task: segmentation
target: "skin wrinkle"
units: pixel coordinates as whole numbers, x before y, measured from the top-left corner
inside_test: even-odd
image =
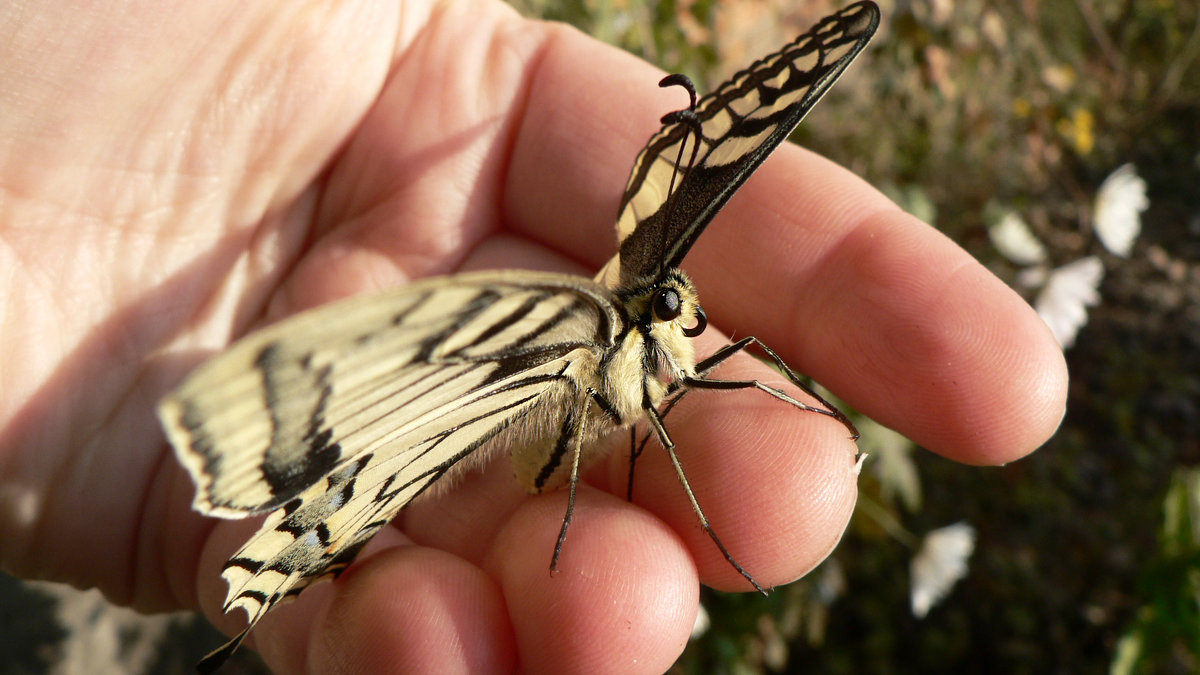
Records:
[[[309,151],[309,144],[302,145],[296,148],[296,156],[303,158],[311,157],[315,169],[313,177],[305,177],[297,176],[292,182],[298,187],[304,187],[304,191],[320,195],[320,201],[324,203],[325,189],[329,177],[324,175],[325,167],[338,160],[337,155],[331,160],[329,156],[329,141],[323,139],[319,146]],[[321,232],[320,217],[314,223],[312,213],[321,213],[321,205],[313,205],[307,212],[305,232],[302,241],[311,241]],[[345,119],[333,117],[333,113],[340,112],[340,109],[334,109],[325,117],[338,127],[345,127],[348,133],[360,122],[362,117],[370,110],[370,106],[363,105],[362,114],[354,118]],[[295,108],[297,112],[304,112],[309,106],[303,97],[294,95],[289,89],[282,98],[287,104],[279,106],[286,109]],[[295,188],[287,188],[282,195],[279,189],[286,188],[287,184],[281,184],[271,191],[274,203],[281,201]],[[308,61],[315,61],[322,66],[321,59],[306,57],[303,49],[293,49],[292,53],[298,54],[302,64],[311,67]],[[381,67],[378,71],[380,87],[387,72]],[[281,34],[281,41],[290,42],[286,31]],[[276,125],[282,130],[288,128],[289,124],[280,123]],[[313,31],[319,33],[327,29],[314,27]],[[305,247],[301,244],[297,253],[303,252]],[[318,95],[329,95],[329,92],[317,92]],[[281,165],[277,162],[272,162],[278,169]],[[304,22],[307,27],[314,22]],[[269,143],[265,147],[273,147]]]
[[[516,87],[516,105],[498,123],[497,137],[489,141],[480,156],[481,161],[477,168],[466,173],[477,177],[474,183],[462,185],[459,193],[473,196],[467,201],[468,207],[462,217],[467,222],[479,224],[466,228],[471,238],[438,241],[429,247],[405,247],[404,256],[411,258],[413,262],[404,263],[403,256],[392,255],[393,265],[407,271],[405,276],[410,279],[434,272],[447,272],[460,267],[467,251],[477,246],[501,227],[502,218],[494,205],[497,199],[477,196],[497,193],[506,182],[509,169],[506,154],[515,142],[515,134],[512,130],[514,114],[519,113],[528,89],[528,85]],[[350,219],[337,226],[349,235],[375,220],[386,219],[386,214],[373,209],[367,213],[350,214]],[[373,201],[381,209],[388,209],[407,183]],[[406,58],[417,58],[420,53],[431,48],[419,42],[406,52]],[[434,222],[444,218],[444,209],[440,208],[429,212],[429,217],[416,219]],[[465,228],[424,228],[432,231],[440,238],[446,232],[457,232]],[[348,246],[364,246],[364,242],[352,241]],[[500,164],[494,168],[488,165],[496,162],[496,157],[500,157]],[[447,259],[448,251],[457,253],[452,259]],[[384,97],[394,97],[396,92],[389,92]],[[519,53],[517,49],[510,49],[505,52]],[[505,95],[509,96],[510,88],[505,88]],[[493,65],[498,59],[488,58]],[[486,183],[482,183],[477,178],[486,178]],[[357,181],[345,181],[354,186]],[[438,20],[450,21],[452,17]],[[465,201],[454,197],[454,201]]]
[[[298,197],[296,207],[291,208],[279,217],[280,225],[272,231],[266,231],[262,225],[252,234],[252,240],[269,237],[271,242],[277,242],[270,250],[277,252],[272,255],[252,256],[251,267],[255,267],[254,262],[259,257],[264,258],[260,264],[263,271],[259,273],[250,272],[250,276],[262,279],[261,301],[250,303],[249,309],[243,302],[234,320],[234,335],[247,334],[253,327],[271,322],[284,315],[281,306],[287,304],[286,284],[288,277],[286,270],[293,269],[308,252],[313,244],[316,217],[323,197],[327,174],[323,171],[319,178]],[[263,247],[252,246],[252,251]],[[279,271],[271,272],[272,267]]]
[[[63,511],[70,511],[70,508],[64,508],[61,502],[70,497],[73,490],[52,492],[44,498],[33,522],[33,526],[27,530],[30,534],[29,543],[21,553],[27,555],[30,550],[44,550],[54,548],[48,544],[57,543],[52,535],[47,543],[47,535],[53,532],[53,528],[44,525],[49,518]],[[87,587],[85,580],[72,573],[60,571],[53,565],[49,566],[38,565],[35,569],[35,573],[50,579],[63,580],[78,587]],[[75,468],[73,463],[52,465],[48,474],[48,483],[54,485],[74,485],[74,481],[69,479]]]
[[[86,485],[92,472],[89,464],[70,464],[57,466],[50,484],[79,484]],[[125,392],[115,406],[111,407],[96,424],[96,428],[79,435],[83,438],[103,437],[100,431],[110,426],[113,418],[128,401],[124,397],[130,392],[135,391],[136,382],[140,381],[140,374],[126,386],[118,387],[118,393]],[[121,344],[128,344],[124,336],[138,333],[134,331],[123,331],[116,334],[104,333],[109,339],[100,348],[105,354],[127,351],[119,349]],[[84,441],[82,458],[96,458],[103,454],[103,449],[92,446],[90,441]],[[61,508],[52,501],[46,501],[42,516],[52,515]],[[59,414],[66,415],[74,406],[70,399],[59,401],[59,406],[66,409]],[[57,442],[47,439],[48,444],[62,446],[63,442]],[[115,594],[122,598],[127,594],[127,589]],[[61,429],[63,425],[50,425],[50,429]],[[39,527],[34,530],[40,532],[48,531],[48,528]],[[117,357],[116,361],[125,363],[129,359]],[[119,344],[113,346],[112,338],[118,339]],[[78,476],[78,479],[67,480],[70,475]],[[109,360],[93,358],[89,362]]]
[[[512,162],[522,171],[513,172],[508,194],[514,195],[506,203],[510,223],[524,235],[556,251],[570,253],[590,270],[596,270],[616,252],[615,228],[618,203],[634,157],[652,132],[658,129],[657,118],[671,106],[661,107],[637,120],[612,103],[628,92],[600,92],[595,87],[577,84],[574,78],[566,81],[574,105],[600,113],[596,119],[572,123],[566,133],[545,119],[546,104],[555,105],[566,90],[562,81],[565,60],[569,61],[578,54],[578,30],[553,23],[547,28],[547,35],[536,73],[531,74],[527,110]],[[571,196],[570,211],[563,210],[561,204],[549,218],[541,211],[552,199],[540,200],[532,204],[517,198],[526,186],[522,174],[546,172],[546,165],[553,167],[551,172],[569,177],[565,183],[556,183],[542,188]],[[644,69],[646,82],[654,83],[663,73],[613,47],[601,46],[606,59],[618,59],[623,70]],[[557,157],[569,156],[575,159],[564,165],[536,162],[542,147],[558,147]],[[625,148],[618,168],[609,161],[606,150],[613,147]],[[604,171],[603,181],[597,175],[579,176],[580,167]],[[665,102],[678,101],[678,97],[655,91]],[[571,213],[569,227],[562,226],[562,213]],[[603,130],[595,131],[596,123],[603,124]],[[598,185],[603,187],[598,195],[593,189]]]
[[[139,534],[145,508],[150,495],[149,482],[154,477],[154,468],[152,464],[145,472],[145,476],[141,481],[125,473],[127,485],[140,484],[144,485],[139,502],[131,510],[135,526],[127,530],[126,535],[130,542],[119,542],[112,550],[133,552],[125,566],[128,570],[124,586],[106,588],[106,595],[119,604],[127,604],[133,599],[137,555],[136,540]],[[79,465],[65,464],[55,473],[53,481],[57,484],[74,485],[81,491],[86,490],[95,473],[94,466],[104,458],[106,447],[98,440],[85,440],[81,444],[83,451],[80,457],[89,460]],[[87,430],[82,436],[87,439],[108,439],[107,430],[120,426],[120,414],[125,407],[138,408],[138,397],[143,394],[135,387],[141,378],[140,374],[119,391],[119,397],[97,421],[94,429]],[[67,506],[62,509],[68,512],[67,518],[75,517],[73,506]],[[82,583],[88,587],[96,584],[85,579]],[[58,510],[52,507],[45,512],[50,512]],[[141,408],[145,409],[145,401],[141,401]],[[164,452],[158,454],[160,463]],[[111,546],[113,541],[105,541]],[[118,358],[121,363],[126,361]]]
[[[292,267],[293,262],[303,256],[319,227],[314,227],[313,215],[320,207],[317,200],[324,201],[326,176],[318,173],[317,183],[308,185],[303,191],[314,196],[308,199],[300,199],[301,208],[289,207],[281,217],[272,217],[269,203],[262,204],[265,211],[256,210],[260,219],[248,235],[256,244],[251,244],[249,259],[251,268],[255,268],[254,261],[261,257],[271,258],[263,253],[261,241],[281,238],[290,242],[281,246],[286,252],[278,256],[279,262],[266,265],[280,270],[272,275],[261,275],[260,284],[264,287],[256,293],[262,304],[269,304],[268,316],[277,316],[283,312],[277,311],[280,286],[286,284],[289,275],[284,273]],[[272,189],[257,188],[257,192],[272,195],[266,202],[281,203],[288,197],[279,191],[288,185],[278,180]],[[275,107],[305,109],[307,105],[290,92],[281,99],[287,103]],[[263,315],[256,304],[241,303],[239,314],[246,317]],[[296,148],[296,156],[319,158],[327,152],[327,148],[322,148],[322,152],[309,151],[306,145]],[[246,326],[246,320],[236,321],[233,334],[241,334]],[[297,187],[304,187],[304,183],[293,180]],[[250,165],[263,160],[250,158]],[[337,123],[345,126],[352,120]],[[256,277],[252,269],[247,276]],[[242,219],[230,218],[234,223]],[[230,269],[238,269],[235,262]],[[309,59],[319,63],[320,59]],[[258,204],[264,200],[254,200]],[[287,37],[281,37],[286,43]]]
[[[522,56],[513,48],[504,50],[513,52],[513,57],[522,58],[525,62],[525,67],[509,106],[509,115],[511,120],[516,120],[505,125],[508,131],[497,145],[502,148],[501,156],[505,159],[497,169],[497,186],[500,195],[511,193],[511,172],[514,153],[526,131],[524,123],[527,117],[533,85],[544,62],[549,45],[554,36],[552,32],[548,34],[541,30],[541,24],[537,24],[539,30],[535,31],[518,23],[515,29],[509,27],[508,32],[517,33],[528,31],[540,38],[535,42],[538,46],[529,53]],[[495,213],[500,231],[507,232],[514,217],[508,200],[500,199]],[[485,242],[485,238],[481,238],[472,249],[477,250]]]
[[[146,519],[146,510],[151,502],[152,482],[168,453],[164,449],[157,452],[157,460],[148,466],[142,484],[141,497],[131,510],[134,524],[129,533],[132,545],[119,550],[132,551],[127,564],[128,570],[124,585],[114,590],[110,587],[105,593],[115,602],[125,605],[131,603],[136,597],[138,580],[146,578],[137,573],[141,538],[143,530],[142,526]],[[149,401],[143,400],[145,392],[136,385],[145,379],[145,370],[139,370],[122,395],[111,406],[99,423],[95,433],[87,435],[92,438],[106,438],[101,430],[120,425],[119,413],[127,407],[133,409],[147,409]],[[103,447],[94,447],[92,443],[84,443],[85,448],[93,447],[92,452],[85,451],[85,456],[101,457],[104,453]],[[91,471],[86,471],[78,480],[81,489],[85,489],[91,478]],[[135,479],[128,482],[135,485],[139,482]],[[137,359],[117,359],[124,362]],[[150,570],[157,573],[162,570]]]
[[[433,13],[441,7],[433,3],[421,2],[407,2],[400,5],[396,18],[396,29],[392,39],[392,55],[388,72],[396,72],[400,70],[400,61],[407,53],[408,48],[415,42],[417,37],[431,24]]]
[[[536,137],[538,131],[528,129],[527,125],[531,101],[536,91],[536,86],[542,74],[548,55],[552,50],[558,34],[552,30],[544,33],[538,42],[539,46],[531,55],[516,96],[514,100],[513,113],[520,122],[514,126],[506,145],[507,157],[501,175],[501,184],[505,187],[504,194],[509,195],[518,193],[513,184],[512,161],[521,147],[525,145],[531,134]],[[500,208],[500,216],[506,228],[519,224],[521,219],[511,199],[505,199]],[[558,254],[559,249],[535,236],[533,240]],[[591,269],[591,265],[584,262],[586,268]]]
[[[477,248],[483,240],[504,227],[501,195],[509,173],[509,158],[516,139],[516,130],[527,103],[530,55],[521,53],[515,46],[525,41],[512,40],[508,35],[516,23],[506,16],[497,20],[497,25],[486,44],[480,46],[480,52],[488,55],[479,59],[486,74],[479,79],[484,82],[505,81],[504,72],[518,69],[522,74],[515,87],[506,87],[500,92],[504,111],[503,117],[497,120],[496,135],[490,139],[477,167],[463,175],[475,176],[475,180],[465,192],[478,198],[465,200],[469,207],[464,219],[481,224],[465,229],[473,236],[471,240],[460,242],[459,251]],[[485,88],[477,95],[486,100],[493,92]],[[490,109],[497,107],[489,100],[483,108]],[[456,261],[455,269],[461,264],[465,254]],[[533,51],[534,59],[538,50]]]
[[[134,542],[129,564],[129,578],[126,584],[126,597],[116,601],[136,607],[145,588],[147,579],[154,579],[150,584],[156,591],[165,590],[169,595],[173,589],[167,579],[171,567],[162,555],[163,547],[146,542],[147,537],[154,537],[150,528],[145,527],[146,523],[163,520],[162,512],[170,508],[159,504],[157,486],[164,478],[164,468],[174,457],[164,447],[157,455],[146,474],[147,478],[142,496],[134,510]],[[155,564],[146,565],[144,561],[148,556]],[[151,506],[159,506],[154,512],[159,515],[151,515]],[[152,530],[156,533],[162,530]]]
[[[489,211],[494,200],[475,195],[494,192],[495,188],[481,187],[478,181],[480,177],[487,178],[492,173],[486,166],[495,152],[496,142],[488,142],[483,150],[480,163],[471,170],[457,172],[453,180],[458,181],[464,173],[476,180],[458,185],[457,194],[472,196],[464,200],[457,195],[441,196],[432,200],[421,192],[426,186],[423,174],[412,175],[403,180],[392,179],[396,184],[368,202],[367,209],[337,215],[323,214],[328,229],[339,229],[352,247],[366,247],[371,241],[356,241],[352,236],[375,221],[390,220],[386,212],[408,191],[423,203],[417,215],[409,213],[403,214],[411,221],[437,223],[447,218],[442,204],[460,202],[468,204],[461,217],[464,221],[479,224],[468,228],[424,226],[404,239],[408,244],[400,257],[398,249],[393,254],[399,268],[407,270],[409,279],[437,272],[448,272],[460,265],[464,249],[473,247],[493,230],[495,218]],[[426,53],[438,47],[418,38],[403,54],[399,62],[424,61]],[[447,129],[461,144],[469,146],[474,135],[487,130],[481,123],[462,130]],[[332,179],[335,193],[345,184],[349,184],[351,190],[364,189],[364,183],[336,173]],[[385,84],[380,99],[382,103],[403,98],[397,84]],[[429,154],[425,149],[401,144],[393,151],[408,154]],[[470,98],[443,92],[433,94],[439,102]],[[447,120],[463,116],[457,105],[444,111],[443,118]],[[358,149],[352,146],[349,150],[351,163],[361,164],[369,155],[363,153],[365,159],[355,160]],[[446,17],[446,11],[437,13],[434,21],[452,21],[454,17]],[[455,148],[444,143],[432,149],[448,153]],[[366,125],[387,124],[368,114]],[[355,169],[375,172],[376,166],[362,166]],[[399,164],[401,171],[408,165],[420,162],[405,161]],[[469,238],[462,238],[456,234],[465,229]],[[379,250],[388,250],[389,246],[381,241]],[[403,263],[401,257],[407,257],[415,262]],[[446,77],[451,82],[460,78]]]
[[[164,586],[180,607],[199,607],[200,554],[219,521],[215,519],[200,519],[200,523],[191,517],[190,498],[195,489],[173,459],[173,455],[165,450],[159,462],[154,483],[157,489],[160,485],[163,494],[157,501],[162,505],[167,517],[162,519],[163,531],[181,531],[190,529],[196,533],[186,554],[182,556],[183,564],[172,562],[170,556],[170,543],[158,535],[146,545],[147,555],[163,568],[165,579]]]
[[[0,243],[11,255],[2,257],[5,263],[1,268],[9,271],[8,278],[15,279],[23,274],[32,277],[29,291],[37,291],[37,298],[32,300],[0,292],[0,306],[4,308],[3,317],[6,331],[15,326],[27,327],[26,323],[16,318],[26,316],[29,305],[39,305],[50,307],[54,305],[44,298],[50,298],[54,295],[45,291],[52,287],[46,276],[38,280],[40,266],[31,265],[31,261],[20,253],[20,248],[10,243],[4,231],[0,231]],[[0,429],[10,427],[20,407],[13,403],[23,392],[16,387],[0,387]],[[24,361],[18,362],[2,359],[0,363],[0,372],[10,371],[9,363],[17,363],[18,367],[11,370],[25,370],[30,368],[30,364]]]
[[[76,408],[80,407],[79,400],[94,392],[77,389],[54,401],[34,397],[26,401],[5,423],[5,437],[15,437],[14,447],[25,447],[43,444],[49,447],[67,447],[71,445],[70,425],[65,422]],[[39,502],[39,507],[30,527],[18,528],[17,539],[22,531],[29,534],[24,546],[13,558],[20,561],[27,557],[30,550],[41,550],[44,546],[44,535],[52,529],[42,526],[46,518],[58,512],[57,500],[68,497],[72,491],[59,491],[52,493]],[[60,485],[76,485],[77,481],[70,478],[75,467],[74,463],[56,463],[42,466],[43,470],[36,478],[43,484]],[[46,435],[35,440],[25,428],[30,423],[22,423],[21,416],[28,420],[49,418],[65,420],[43,425]],[[36,471],[38,467],[22,466],[15,468],[11,464],[5,474],[12,476],[20,476],[31,470]],[[75,314],[62,309],[57,322],[67,326]],[[42,574],[56,575],[61,573],[40,566],[36,569]],[[61,309],[56,303],[47,302],[46,307]],[[89,439],[91,433],[75,434]],[[76,579],[67,579],[72,582],[79,583]],[[48,297],[53,297],[53,293],[47,293]],[[14,455],[18,460],[21,455]]]

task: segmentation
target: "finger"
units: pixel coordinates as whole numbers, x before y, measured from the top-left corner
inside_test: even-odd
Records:
[[[577,498],[573,520],[554,575],[547,569],[566,507],[566,493],[560,491],[528,501],[498,533],[486,566],[503,588],[513,625],[521,669],[528,672],[664,673],[684,649],[698,609],[698,586],[694,567],[681,542],[670,529],[644,511],[604,493],[582,486]]]
[[[402,514],[402,530],[416,543],[450,552],[472,563],[481,564],[499,532],[512,515],[531,496],[517,483],[507,447],[497,447],[482,466],[465,471],[458,477],[440,480],[431,487],[429,492],[406,507]],[[470,459],[475,462],[485,461],[481,454]]]
[[[1030,453],[1052,434],[1065,411],[1066,371],[1062,353],[1042,321],[1021,298],[949,239],[896,208],[848,172],[808,152],[780,152],[757,182],[752,180],[724,221],[713,224],[689,261],[716,322],[753,332],[858,409],[929,448],[956,459],[974,463],[1003,463]],[[782,210],[769,196],[788,195],[788,206]]]
[[[492,673],[513,672],[516,662],[512,632],[501,590],[482,570],[449,553],[418,547],[401,547],[371,556],[349,570],[339,581],[336,595],[324,614],[314,619],[305,665],[307,672],[395,673]],[[279,672],[299,672],[286,667]]]
[[[726,326],[757,334],[803,371],[816,377],[860,410],[940,453],[970,463],[998,463],[1018,458],[1039,446],[1055,430],[1065,407],[1066,371],[1060,348],[1027,304],[943,235],[902,212],[858,178],[815,155],[789,146],[776,153],[705,232],[686,262],[714,319]],[[652,122],[638,135],[622,120],[650,119],[668,109],[647,66],[566,32],[548,48],[531,89],[529,113],[514,149],[509,218],[533,235],[597,263],[613,251],[611,229],[618,194],[638,146],[655,128]],[[581,85],[575,63],[591,63],[590,77]],[[574,227],[562,227],[562,213],[571,213]]]
[[[276,606],[254,627],[247,641],[276,672],[512,672],[514,664],[512,632],[500,589],[481,569],[449,553],[411,545],[397,529],[386,528],[376,536],[351,567],[334,581],[314,584],[294,600]],[[246,626],[239,611],[216,622],[231,634]],[[219,529],[210,548],[219,548],[239,530],[246,529],[242,525]],[[214,583],[201,578],[201,597],[212,597],[211,587],[220,582],[215,573],[207,575]],[[201,569],[212,566],[205,560]]]

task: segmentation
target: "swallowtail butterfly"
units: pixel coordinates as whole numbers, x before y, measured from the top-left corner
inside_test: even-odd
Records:
[[[528,271],[490,271],[426,279],[392,291],[350,299],[309,310],[251,334],[198,368],[159,404],[159,415],[174,451],[198,487],[193,508],[206,515],[232,519],[268,513],[262,528],[223,566],[229,588],[224,611],[243,608],[250,618],[246,630],[202,661],[202,671],[218,668],[267,610],[319,579],[339,574],[366,543],[408,503],[447,477],[501,449],[511,449],[517,480],[532,493],[570,485],[572,506],[580,470],[596,437],[645,419],[667,450],[685,489],[691,492],[661,418],[689,388],[756,388],[789,404],[838,419],[857,437],[850,420],[816,394],[770,349],[748,336],[697,362],[691,340],[705,329],[706,319],[692,282],[678,269],[690,247],[731,195],[788,135],[867,44],[879,24],[879,10],[873,2],[859,2],[831,15],[776,53],[759,60],[698,101],[686,77],[670,76],[663,83],[684,85],[693,96],[690,108],[670,114],[637,158],[621,202],[617,226],[619,252],[594,279]],[[825,407],[809,406],[778,389],[755,382],[725,381],[708,377],[717,364],[753,344],[761,347],[787,377]],[[725,550],[693,498],[702,525],[735,568],[761,589]],[[555,566],[572,515],[569,507],[552,560]]]

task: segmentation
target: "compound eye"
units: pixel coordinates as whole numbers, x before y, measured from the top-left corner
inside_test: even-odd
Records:
[[[696,322],[694,326],[682,329],[683,334],[687,337],[692,338],[696,337],[703,333],[707,326],[707,319],[706,315],[701,307],[697,304],[696,309]]]
[[[661,321],[671,321],[679,317],[681,313],[681,299],[677,291],[673,288],[661,288],[655,292],[652,301],[652,310],[655,317]]]

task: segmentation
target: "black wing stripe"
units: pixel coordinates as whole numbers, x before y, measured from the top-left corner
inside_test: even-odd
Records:
[[[542,466],[535,480],[535,486],[539,491],[545,488],[547,481],[551,478],[562,463],[563,458],[567,455],[579,431],[576,416],[576,411],[572,409],[564,418],[553,448],[548,459]]]

